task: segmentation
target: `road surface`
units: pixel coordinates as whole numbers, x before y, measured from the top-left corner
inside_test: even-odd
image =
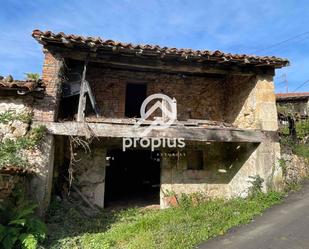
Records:
[[[301,190],[296,192],[290,193],[283,203],[275,206],[267,210],[263,215],[256,218],[252,223],[233,229],[225,235],[216,238],[202,244],[197,248],[202,249],[309,249],[309,181],[307,181]]]

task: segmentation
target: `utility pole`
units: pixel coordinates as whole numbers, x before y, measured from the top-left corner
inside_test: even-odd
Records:
[[[283,81],[285,84],[286,89],[286,93],[288,93],[288,81],[286,75],[286,73],[285,73],[282,75],[284,80]]]

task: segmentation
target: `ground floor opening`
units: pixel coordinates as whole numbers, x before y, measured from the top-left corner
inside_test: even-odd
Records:
[[[73,138],[62,136],[55,136],[55,151],[53,179],[53,193],[62,199],[76,200],[86,206],[94,205],[100,208],[114,209],[136,207],[143,207],[156,205],[162,208],[170,206],[170,200],[178,199],[183,194],[201,193],[207,196],[228,198],[234,195],[245,195],[250,185],[251,176],[259,175],[267,180],[262,170],[266,159],[273,163],[274,148],[255,143],[217,142],[208,143],[188,142],[183,150],[161,149],[152,153],[149,149],[135,148],[123,152],[119,139],[106,139],[94,140],[85,146],[79,138]],[[71,142],[77,140],[79,146],[72,146]],[[267,172],[273,172],[271,167]]]
[[[160,193],[160,160],[156,152],[152,152],[148,150],[129,150],[124,152],[118,149],[107,150],[107,160],[105,184],[105,207],[115,208],[123,206],[127,207],[130,206],[142,206],[159,205],[160,201],[159,195]]]

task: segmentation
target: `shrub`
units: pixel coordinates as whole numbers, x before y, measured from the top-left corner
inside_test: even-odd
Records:
[[[262,190],[264,179],[259,176],[260,175],[256,175],[254,176],[249,176],[249,178],[253,179],[250,181],[251,185],[249,188],[249,196],[253,196],[254,197],[258,195],[262,192]]]
[[[0,216],[1,220],[0,225],[0,247],[4,249],[22,248],[27,249],[36,249],[39,242],[44,240],[46,235],[46,226],[38,217],[33,214],[36,207],[35,204],[28,203],[23,205],[19,207],[12,207],[8,205],[0,205]]]
[[[305,138],[305,137],[309,135],[309,119],[305,119],[307,120],[303,120],[296,123],[296,125],[297,137],[301,140]]]
[[[25,73],[26,77],[27,80],[31,80],[38,81],[40,80],[40,74],[36,73]]]

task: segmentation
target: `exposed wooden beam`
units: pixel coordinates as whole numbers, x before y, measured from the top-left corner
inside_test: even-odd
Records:
[[[83,51],[83,50],[77,52],[69,48],[65,47],[51,46],[51,45],[46,48],[52,52],[59,54],[65,58],[69,58],[84,61],[86,57],[90,62],[94,62],[102,64],[105,66],[110,67],[121,68],[135,70],[154,71],[176,73],[203,74],[220,74],[227,75],[225,74],[236,75],[251,76],[261,72],[262,68],[254,68],[254,66],[248,66],[244,64],[243,66],[234,65],[234,63],[223,65],[223,62],[219,65],[215,62],[200,62],[196,59],[180,60],[177,61],[166,58],[160,58],[153,56],[137,56],[133,54],[126,55],[117,53],[117,51],[97,51],[95,52],[87,50]],[[267,68],[271,73],[273,72],[273,68]]]
[[[247,142],[258,143],[267,140],[276,140],[275,132],[269,132],[258,130],[253,130],[230,128],[207,128],[199,127],[175,126],[162,130],[153,130],[145,137],[166,138],[183,138],[188,141],[215,142]],[[64,123],[50,122],[40,122],[35,124],[41,124],[45,125],[50,133],[55,135],[78,136],[86,136],[90,130],[92,134],[97,137],[112,138],[118,138],[127,137],[134,138],[139,136],[148,126],[144,126],[137,128],[133,128],[133,125],[112,124],[94,123],[62,122]]]

